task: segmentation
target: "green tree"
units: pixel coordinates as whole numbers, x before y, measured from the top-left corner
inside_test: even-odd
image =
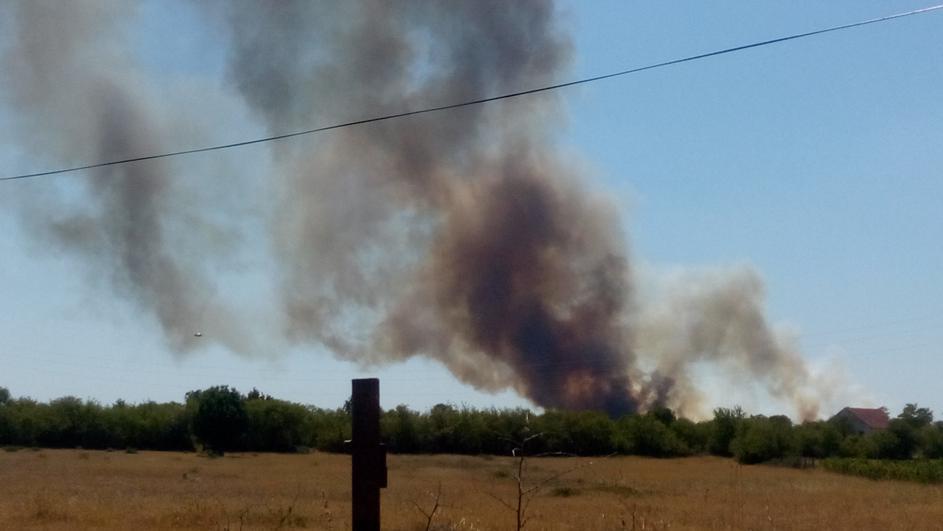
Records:
[[[731,444],[737,433],[738,428],[744,417],[743,410],[738,406],[731,408],[718,408],[714,410],[714,417],[711,423],[711,431],[708,443],[708,448],[711,454],[723,456],[732,456]]]
[[[593,411],[567,411],[551,410],[532,419],[532,432],[543,434],[539,438],[532,440],[529,444],[533,453],[552,452],[559,452],[578,455],[604,455],[612,452],[613,422],[605,413]]]
[[[919,429],[933,422],[933,412],[928,408],[921,408],[915,403],[907,403],[898,418],[905,421],[915,429]]]
[[[659,406],[652,409],[648,414],[667,426],[671,426],[677,419],[675,413],[668,407]]]
[[[104,411],[100,405],[92,401],[85,402],[78,398],[69,396],[53,400],[39,410],[45,413],[45,421],[39,434],[39,444],[50,447],[69,447],[102,448],[106,447],[110,441]]]
[[[304,406],[268,397],[246,400],[246,409],[248,421],[246,439],[246,448],[255,451],[292,452],[303,446],[312,446],[314,441],[313,424],[310,413]]]
[[[927,425],[922,428],[920,436],[923,457],[930,459],[943,459],[943,426],[935,425]]]
[[[399,405],[393,410],[388,411],[383,414],[381,420],[381,431],[386,439],[391,451],[401,453],[414,453],[419,452],[421,447],[420,434],[420,417],[418,413],[411,410],[405,405]]]
[[[621,453],[658,457],[670,457],[689,454],[689,450],[672,430],[652,415],[635,415],[624,417],[617,421],[614,439],[617,450]]]
[[[312,423],[313,439],[314,446],[320,450],[334,452],[343,452],[348,450],[345,446],[344,442],[351,439],[351,422],[349,411],[342,408],[331,410],[308,406],[307,410]]]
[[[740,422],[735,439],[731,443],[731,449],[739,462],[747,464],[759,463],[796,454],[791,421],[786,416],[776,416],[770,417],[756,416]]]
[[[220,454],[240,447],[248,426],[248,416],[244,398],[238,391],[227,386],[217,386],[199,391],[192,391],[186,394],[191,434],[207,450]]]
[[[570,441],[572,445],[570,453],[581,455],[602,455],[613,452],[612,443],[614,424],[608,415],[602,412],[594,411],[574,412],[569,416],[565,425],[570,434]],[[554,449],[550,451],[560,451]]]
[[[11,445],[15,444],[17,439],[12,416],[12,408],[6,406],[10,403],[9,391],[5,388],[0,387],[0,445]]]
[[[891,421],[886,432],[894,436],[895,442],[881,447],[880,453],[880,457],[894,459],[911,459],[918,447],[918,432],[914,425],[912,420],[898,418]]]
[[[806,422],[794,429],[795,440],[799,454],[804,457],[821,458],[838,455],[843,438],[839,429],[836,425],[823,421]]]
[[[422,443],[424,452],[444,452],[455,453],[460,452],[460,439],[462,435],[455,429],[458,422],[458,412],[453,406],[446,404],[435,404],[427,415],[427,432]]]
[[[670,428],[691,453],[698,454],[706,453],[711,430],[711,426],[709,422],[694,423],[689,419],[679,418],[670,424]]]
[[[465,406],[460,410],[455,428],[456,438],[456,442],[458,449],[461,453],[474,454],[482,453],[484,441],[493,438],[490,433],[486,433],[487,427],[484,416],[480,414],[477,410]]]

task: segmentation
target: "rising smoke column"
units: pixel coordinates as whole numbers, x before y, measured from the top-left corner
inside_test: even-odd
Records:
[[[298,340],[320,342],[343,357],[380,361],[424,354],[439,359],[463,380],[490,390],[511,385],[542,406],[604,409],[615,414],[636,409],[628,374],[631,366],[630,339],[621,319],[630,290],[628,261],[612,208],[577,185],[573,170],[556,155],[548,134],[556,125],[557,97],[542,97],[342,130],[309,146],[276,147],[284,190],[275,225],[276,250],[281,257],[288,333]],[[229,77],[275,132],[318,121],[346,120],[425,105],[450,103],[554,81],[570,59],[570,43],[557,27],[554,4],[544,1],[508,2],[407,3],[394,10],[388,2],[364,1],[327,6],[303,1],[267,5],[247,1],[227,13],[234,45]],[[365,333],[356,315],[370,314],[375,325]]]
[[[263,333],[267,343],[321,344],[338,356],[371,365],[424,355],[440,361],[462,381],[488,391],[513,388],[540,406],[604,410],[615,415],[664,404],[697,414],[703,397],[693,376],[696,364],[707,362],[762,383],[773,396],[793,402],[803,418],[814,415],[817,395],[806,383],[811,374],[794,347],[765,320],[760,278],[750,271],[688,276],[653,299],[640,300],[617,208],[585,186],[579,166],[560,154],[554,140],[563,115],[558,94],[542,95],[350,128],[270,145],[273,164],[263,188],[274,197],[266,228],[283,318],[277,333]],[[571,45],[551,1],[358,2],[226,2],[199,5],[209,29],[228,29],[227,87],[274,133],[512,92],[561,80],[571,58]],[[213,325],[209,339],[248,356],[260,352],[252,337],[263,324],[213,296],[213,279],[227,256],[205,238],[185,236],[204,226],[220,233],[234,232],[239,215],[222,212],[223,187],[245,197],[251,194],[213,157],[201,169],[216,184],[203,196],[185,179],[194,175],[168,160],[101,169],[58,182],[20,208],[25,227],[51,252],[67,251],[157,319],[173,352],[194,349],[193,326]],[[19,147],[60,165],[105,160],[213,143],[195,132],[218,123],[220,116],[174,112],[175,105],[156,96],[165,87],[136,68],[125,29],[135,17],[126,3],[33,1],[2,6],[8,27],[1,94],[16,116]],[[640,371],[636,352],[643,353],[652,371]]]

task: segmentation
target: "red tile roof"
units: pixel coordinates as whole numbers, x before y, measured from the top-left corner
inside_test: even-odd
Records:
[[[867,408],[856,408],[848,407],[847,410],[854,415],[864,423],[873,429],[886,429],[889,424],[889,418],[886,410],[882,408],[877,408],[873,409]]]

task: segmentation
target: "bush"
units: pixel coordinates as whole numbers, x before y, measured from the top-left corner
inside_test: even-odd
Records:
[[[822,461],[823,468],[834,472],[864,477],[875,480],[893,480],[914,481],[924,483],[943,483],[943,460],[925,460],[895,461],[852,458],[831,458]]]

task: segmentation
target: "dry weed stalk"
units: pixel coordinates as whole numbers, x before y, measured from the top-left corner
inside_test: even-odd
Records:
[[[442,489],[441,481],[439,483],[435,493],[429,492],[428,494],[432,497],[434,501],[432,509],[428,512],[416,502],[411,502],[420,513],[427,519],[425,529],[425,531],[430,531],[436,514],[441,507],[440,504]]]
[[[565,475],[592,464],[592,462],[581,464],[559,472],[527,487],[525,476],[527,461],[526,444],[544,434],[536,433],[515,444],[512,455],[517,458],[516,472],[512,476],[516,483],[517,490],[515,503],[510,503],[492,493],[485,493],[516,514],[516,531],[522,531],[530,519],[527,515],[527,510],[534,496],[544,487],[551,482]],[[558,456],[572,456],[574,455],[560,452],[538,454],[531,457]]]

